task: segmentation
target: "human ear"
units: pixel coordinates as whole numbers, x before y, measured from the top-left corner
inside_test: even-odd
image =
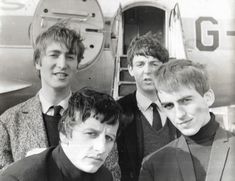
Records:
[[[63,143],[67,145],[69,145],[69,139],[63,134],[61,133],[59,134],[61,143]]]
[[[208,106],[209,107],[213,105],[211,104],[213,104],[215,100],[215,96],[213,90],[211,89],[209,89],[206,93],[205,92],[203,97],[206,102]]]
[[[128,65],[128,70],[130,75],[133,76],[134,76],[133,71],[133,67],[130,65]]]
[[[38,70],[42,69],[41,68],[41,61],[39,60],[38,59],[35,63],[35,68]]]

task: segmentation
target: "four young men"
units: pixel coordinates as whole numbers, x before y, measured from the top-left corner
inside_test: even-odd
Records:
[[[153,180],[213,180],[215,175],[226,180],[231,179],[234,166],[234,137],[220,128],[213,114],[208,111],[214,100],[214,95],[209,86],[205,70],[200,70],[202,66],[186,60],[169,61],[168,52],[150,33],[136,38],[129,45],[127,56],[129,73],[135,78],[137,91],[122,98],[117,102],[122,106],[123,115],[121,120],[122,124],[120,137],[117,138],[117,142],[122,181]],[[112,149],[118,128],[117,119],[120,112],[118,105],[106,95],[99,97],[100,93],[90,90],[75,92],[73,97],[70,86],[71,80],[83,56],[84,48],[80,35],[73,30],[67,28],[61,24],[56,24],[43,33],[37,38],[35,46],[34,59],[35,66],[38,71],[42,86],[38,94],[34,97],[6,111],[0,118],[0,169],[4,169],[10,164],[25,157],[29,151],[54,146],[40,154],[26,158],[9,167],[3,174],[3,178],[14,180],[35,180],[41,178],[49,178],[53,180],[61,180],[66,179],[71,180],[81,178],[99,180],[112,180],[110,174],[102,165],[107,157],[106,164],[116,180],[120,179],[117,154]],[[142,160],[146,156],[146,158],[139,177]],[[61,118],[60,130],[56,129]],[[176,139],[179,135],[176,128],[181,132],[182,136]],[[117,110],[112,109],[111,102]],[[67,101],[71,97],[69,107]]]

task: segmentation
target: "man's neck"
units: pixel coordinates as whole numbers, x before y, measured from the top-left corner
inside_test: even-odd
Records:
[[[41,93],[47,100],[49,102],[53,105],[56,105],[67,97],[68,97],[71,91],[70,87],[61,89],[54,89],[50,88],[52,89],[44,88],[42,87],[40,91],[41,91]]]
[[[219,126],[219,123],[215,121],[215,115],[212,113],[208,113],[208,114],[207,118],[204,119],[206,119],[205,123],[195,135],[189,136],[185,136],[186,140],[188,140],[201,141],[210,139],[211,137],[215,135],[215,133]]]
[[[157,100],[158,99],[157,96],[156,91],[145,91],[137,90],[138,92],[150,100],[154,101],[153,102]]]

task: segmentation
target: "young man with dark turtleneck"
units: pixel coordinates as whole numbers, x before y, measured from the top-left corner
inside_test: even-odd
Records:
[[[106,159],[114,146],[119,125],[119,118],[121,111],[119,104],[109,95],[85,88],[74,93],[69,100],[68,109],[64,112],[59,124],[59,129],[60,143],[58,146],[49,148],[39,154],[32,155],[16,162],[3,171],[0,177],[0,181],[83,181],[113,181],[113,177],[110,171],[103,166]]]
[[[204,66],[198,63],[194,63],[188,60],[173,60],[162,65],[155,74],[155,85],[158,91],[158,96],[162,106],[167,116],[174,125],[182,134],[179,138],[171,142],[161,149],[153,153],[144,159],[141,170],[139,181],[163,181],[167,180],[182,181],[217,181],[215,180],[232,181],[235,177],[235,139],[234,135],[222,129],[216,119],[217,119],[215,115],[209,111],[209,107],[214,103],[214,93],[210,88],[206,70]]]

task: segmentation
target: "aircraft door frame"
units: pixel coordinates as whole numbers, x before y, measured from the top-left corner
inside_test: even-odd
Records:
[[[186,49],[185,51],[184,36],[182,22],[179,6],[179,5],[177,2],[174,6],[174,8],[170,11],[169,22],[169,28],[168,34],[169,32],[168,39],[168,49],[170,58],[184,59],[187,58]]]
[[[167,47],[168,37],[167,39],[168,33],[168,19],[169,13],[166,7],[162,5],[155,2],[136,2],[123,7],[122,16],[123,21],[122,26],[122,38],[120,37],[123,49],[122,50],[122,54],[126,54],[126,51],[128,46],[130,42],[126,43],[126,49],[125,47],[125,28],[126,24],[125,19],[125,14],[127,14],[129,10],[130,11],[139,11],[139,12],[136,13],[143,13],[141,12],[140,11],[141,9],[145,9],[145,11],[151,10],[155,13],[161,13],[162,15],[162,25],[160,25],[162,29],[162,32],[160,32],[163,41],[161,41],[162,44],[166,47]],[[142,35],[152,30],[151,29],[147,30],[146,28],[146,31],[142,32],[141,33],[142,29],[138,34]],[[131,34],[131,39],[130,36],[126,36],[127,37],[131,40],[134,36],[133,37],[133,31]],[[154,25],[156,29],[160,27],[156,27],[156,23],[154,21],[153,27]],[[152,33],[157,35],[158,38],[158,34],[155,33],[157,32],[152,31]],[[142,23],[147,23],[150,21],[143,22],[142,20]],[[139,27],[143,29],[146,27]],[[148,26],[151,28],[153,26]]]
[[[148,8],[150,8],[154,11],[159,12],[162,14],[161,18],[162,18],[161,22],[163,34],[163,40],[164,40],[162,44],[167,47],[168,40],[167,35],[168,37],[168,22],[169,12],[171,11],[161,4],[159,4],[156,2],[146,2],[140,1],[142,2],[135,2],[122,7],[122,17],[120,21],[119,22],[120,26],[119,27],[119,32],[117,49],[118,49],[115,59],[115,72],[113,84],[113,91],[112,95],[113,95],[115,99],[117,99],[129,93],[134,91],[136,88],[134,79],[130,76],[128,72],[127,57],[124,50],[124,42],[125,26],[124,13],[129,10],[131,9],[141,7],[139,8],[145,7],[148,11]],[[149,32],[149,30],[147,30],[145,33]]]

